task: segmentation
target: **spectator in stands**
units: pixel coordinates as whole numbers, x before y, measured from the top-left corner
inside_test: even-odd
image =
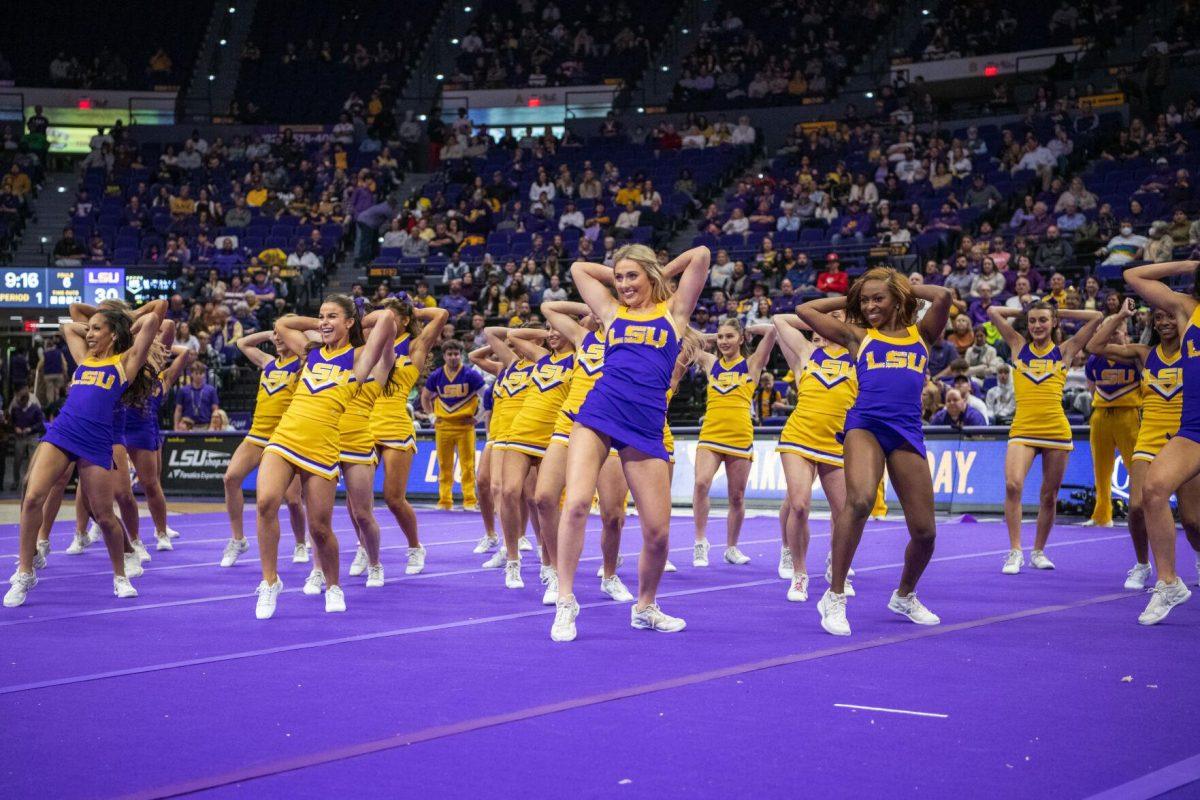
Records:
[[[452,320],[456,325],[461,321],[465,320],[467,315],[471,312],[471,303],[462,294],[462,280],[457,278],[450,281],[447,294],[443,295],[438,305],[448,311]]]
[[[226,227],[239,229],[247,227],[250,223],[253,217],[246,203],[245,197],[238,193],[234,198],[234,207],[225,212],[224,223]]]
[[[930,421],[930,425],[941,426],[947,426],[960,431],[963,427],[985,426],[986,422],[982,415],[974,408],[968,405],[967,401],[957,389],[951,389],[946,392],[945,404],[943,408],[935,414]]]
[[[749,116],[743,115],[738,118],[738,124],[732,129],[731,136],[731,143],[736,146],[741,145],[754,145],[756,138],[756,131],[750,124]]]
[[[985,424],[991,424],[985,401],[980,397],[976,395],[976,391],[981,391],[981,384],[971,378],[965,373],[955,375],[951,383],[953,389],[958,391],[966,402],[968,407],[979,413]]]
[[[563,232],[569,228],[574,228],[582,231],[585,227],[585,219],[583,214],[577,208],[574,202],[567,202],[561,215],[558,222],[558,229]]]
[[[211,426],[215,412],[220,409],[219,398],[216,388],[207,382],[208,368],[202,363],[192,364],[189,370],[190,379],[188,383],[177,390],[174,423],[175,430],[186,430],[194,428],[206,428]]]
[[[744,211],[740,208],[734,208],[729,218],[722,227],[722,232],[726,234],[745,234],[749,229],[749,221],[746,217]]]
[[[444,285],[449,286],[455,280],[460,280],[470,273],[470,266],[462,260],[461,255],[456,253],[451,257],[443,271],[442,281]]]
[[[792,281],[785,277],[780,282],[780,286],[778,294],[771,301],[771,314],[793,313],[801,298],[796,294]]]
[[[367,206],[354,213],[356,232],[354,259],[357,264],[366,264],[374,256],[379,230],[395,216],[397,209],[397,201],[390,196],[382,202]],[[371,194],[364,182],[360,180],[357,192]]]
[[[975,277],[969,270],[969,261],[965,255],[957,255],[954,260],[951,270],[943,279],[942,285],[949,289],[955,290],[960,298],[965,299],[970,296]]]
[[[1177,208],[1173,211],[1172,218],[1167,227],[1167,234],[1172,240],[1176,247],[1181,246],[1189,242],[1191,226],[1192,224],[1187,216],[1187,212],[1182,208]]]
[[[847,293],[849,288],[849,278],[847,273],[842,270],[840,261],[837,253],[829,253],[826,258],[826,269],[817,276],[816,290],[827,295],[843,295]]]
[[[870,213],[864,209],[857,200],[851,200],[846,214],[838,219],[839,225],[836,233],[831,236],[831,241],[835,246],[847,238],[852,238],[857,242],[862,242],[873,233],[874,221]]]
[[[235,249],[232,237],[227,237],[223,240],[221,249],[216,252],[212,259],[212,263],[221,277],[228,277],[244,268],[246,264],[245,256],[239,249]]]
[[[1151,224],[1148,233],[1148,241],[1145,247],[1145,259],[1151,262],[1160,263],[1173,260],[1173,252],[1176,244],[1168,231],[1168,223],[1160,220]]]
[[[23,487],[26,475],[33,453],[45,431],[45,417],[41,406],[32,394],[28,383],[15,383],[15,396],[7,411],[7,420],[11,426],[14,437],[13,475],[12,490],[17,491]],[[4,476],[0,474],[0,484]]]
[[[1003,202],[1003,197],[995,187],[987,182],[983,173],[973,173],[971,186],[965,191],[964,198],[968,206],[983,211],[994,209]]]
[[[990,417],[995,424],[1010,424],[1015,414],[1016,405],[1014,389],[1011,378],[1011,367],[1005,363],[1000,363],[996,370],[997,384],[988,390],[985,401]]]
[[[1058,270],[1070,266],[1073,262],[1074,254],[1069,242],[1061,236],[1059,228],[1052,224],[1046,231],[1045,237],[1037,249],[1035,259],[1039,267]]]
[[[63,230],[62,238],[53,247],[53,255],[56,266],[79,266],[87,254],[80,242],[76,239],[74,230],[68,227]]]
[[[1105,258],[1102,263],[1106,265],[1123,265],[1143,258],[1149,240],[1145,237],[1134,233],[1132,222],[1128,220],[1122,220],[1118,235],[1112,237],[1106,245],[1096,252],[1097,256]]]

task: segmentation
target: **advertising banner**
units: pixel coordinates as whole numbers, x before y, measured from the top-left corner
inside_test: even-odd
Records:
[[[223,496],[223,475],[232,455],[243,438],[243,434],[217,433],[169,433],[164,436],[161,465],[162,471],[161,480],[164,491],[167,495],[202,496]],[[255,488],[251,482],[250,491]]]

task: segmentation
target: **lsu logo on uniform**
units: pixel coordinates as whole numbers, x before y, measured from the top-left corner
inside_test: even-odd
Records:
[[[273,395],[289,387],[295,377],[295,373],[285,370],[280,369],[269,372],[263,372],[260,381],[261,386],[268,395]]]
[[[831,388],[851,378],[854,374],[854,365],[850,362],[835,358],[825,358],[820,364],[810,359],[806,365],[806,370],[827,388]]]
[[[469,386],[465,384],[456,383],[442,385],[438,390],[442,398],[450,400],[466,396],[469,392]]]
[[[1195,340],[1189,337],[1186,341],[1187,348],[1186,351],[1186,357],[1191,358],[1200,356],[1200,349],[1197,348]]]
[[[870,351],[866,352],[866,364],[868,369],[906,369],[923,373],[927,362],[927,356],[911,352],[896,350],[888,350],[883,361],[878,360],[874,352]]]
[[[544,392],[561,383],[570,370],[570,364],[566,367],[554,364],[546,364],[534,371],[532,377],[533,382]]]
[[[116,379],[116,374],[100,370],[95,370],[87,369],[81,373],[75,383],[82,386],[95,386],[106,391],[114,386]]]
[[[594,374],[602,369],[604,364],[605,346],[601,343],[589,345],[578,352],[577,357],[579,363],[586,373],[590,374]]]
[[[750,379],[748,374],[734,370],[728,370],[717,375],[711,376],[716,379],[713,385],[714,390],[721,394],[727,394],[742,386],[750,383]]]
[[[1066,366],[1061,360],[1041,358],[1035,358],[1023,363],[1018,360],[1017,364],[1019,373],[1036,384],[1041,383],[1060,372],[1065,374]]]
[[[1129,367],[1114,367],[1101,370],[1099,377],[1099,383],[1116,384],[1127,383],[1135,380],[1134,370]]]
[[[1147,386],[1166,400],[1170,400],[1182,390],[1183,375],[1181,368],[1164,368],[1157,371],[1157,375],[1147,374],[1148,379]]]
[[[625,326],[623,335],[618,336],[614,330],[610,329],[608,335],[608,345],[626,344],[635,345],[645,345],[661,349],[666,346],[668,339],[668,332],[664,329],[652,326],[632,324]]]
[[[326,362],[319,362],[305,367],[303,381],[312,394],[316,394],[334,387],[344,385],[353,379],[352,372],[342,368],[335,364]]]

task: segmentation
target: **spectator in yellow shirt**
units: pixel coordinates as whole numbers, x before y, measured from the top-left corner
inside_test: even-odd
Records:
[[[172,196],[169,203],[172,216],[179,217],[194,215],[196,211],[196,202],[190,195],[190,186],[185,184],[180,187],[178,194]]]
[[[6,190],[12,193],[19,200],[24,201],[32,189],[31,182],[28,176],[23,173],[18,165],[14,163],[11,168],[9,173],[0,182],[0,191]]]
[[[616,199],[616,206],[623,207],[630,203],[640,206],[641,200],[641,192],[639,187],[635,185],[633,178],[626,178],[624,186],[617,192]]]

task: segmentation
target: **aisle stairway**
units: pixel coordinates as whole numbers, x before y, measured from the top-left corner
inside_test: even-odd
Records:
[[[69,213],[75,197],[74,188],[78,179],[73,172],[47,172],[45,183],[34,204],[35,217],[28,222],[22,238],[12,260],[13,266],[46,266],[50,264],[49,257],[69,220]]]

